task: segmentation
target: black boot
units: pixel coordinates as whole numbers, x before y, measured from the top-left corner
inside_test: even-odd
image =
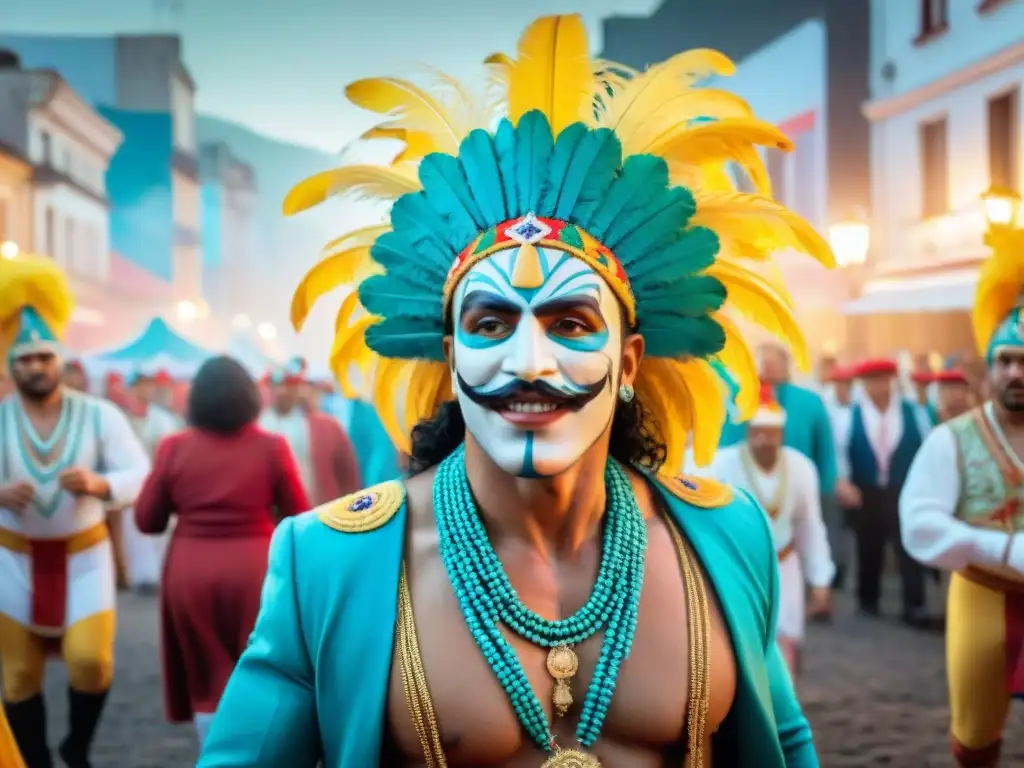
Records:
[[[83,693],[71,689],[69,693],[69,734],[59,748],[61,758],[69,768],[91,768],[88,755],[106,700],[108,692],[97,693]]]
[[[4,707],[7,719],[27,768],[52,768],[53,764],[46,737],[46,716],[44,699],[41,693],[25,701],[15,703],[5,702]]]

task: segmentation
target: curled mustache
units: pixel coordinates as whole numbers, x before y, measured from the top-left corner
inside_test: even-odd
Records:
[[[510,382],[497,390],[482,392],[468,384],[460,375],[456,374],[458,385],[468,398],[477,404],[490,409],[499,410],[527,394],[538,396],[558,407],[576,411],[581,410],[608,386],[610,379],[610,374],[591,385],[583,385],[581,393],[571,393],[558,388],[542,380],[532,382],[519,379]]]

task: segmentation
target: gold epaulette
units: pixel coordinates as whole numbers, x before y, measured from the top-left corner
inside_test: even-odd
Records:
[[[717,508],[725,506],[733,500],[733,492],[730,486],[708,478],[699,478],[684,474],[678,475],[658,474],[657,479],[668,491],[681,500],[696,507],[705,508]]]
[[[346,533],[362,533],[376,530],[392,519],[405,502],[405,487],[401,481],[388,481],[346,496],[323,505],[318,509],[318,516],[321,522],[332,529]]]

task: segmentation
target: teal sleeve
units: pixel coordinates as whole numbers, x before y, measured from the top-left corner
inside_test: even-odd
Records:
[[[772,702],[779,739],[787,768],[819,768],[819,762],[813,742],[810,725],[803,713],[795,692],[789,672],[776,640],[776,631],[779,596],[779,581],[777,561],[773,545],[771,555],[769,634],[766,640],[766,662]]]
[[[321,750],[314,690],[314,670],[302,635],[294,582],[294,521],[286,518],[278,527],[272,540],[267,573],[262,593],[260,610],[253,633],[225,689],[196,768],[314,768],[320,759]]]
[[[734,423],[731,419],[727,418],[723,426],[720,438],[719,447],[722,448],[728,447],[740,442],[745,439],[746,427],[746,423]]]
[[[834,442],[830,418],[827,410],[820,398],[816,398],[814,422],[814,453],[813,460],[819,472],[820,491],[822,495],[829,495],[835,492],[837,477],[836,447]]]

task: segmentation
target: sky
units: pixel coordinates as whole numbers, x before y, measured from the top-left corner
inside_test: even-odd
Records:
[[[506,3],[487,0],[153,0],[0,0],[0,31],[14,33],[81,34],[177,32],[184,38],[185,62],[197,84],[197,110],[239,122],[272,137],[335,152],[374,123],[373,118],[344,101],[344,84],[363,77],[407,72],[422,62],[460,78],[477,78],[483,57],[497,50],[513,53],[520,32],[532,19],[542,14],[576,12],[583,6],[595,53],[601,47],[601,19],[609,15],[648,15],[661,0],[516,0]]]

